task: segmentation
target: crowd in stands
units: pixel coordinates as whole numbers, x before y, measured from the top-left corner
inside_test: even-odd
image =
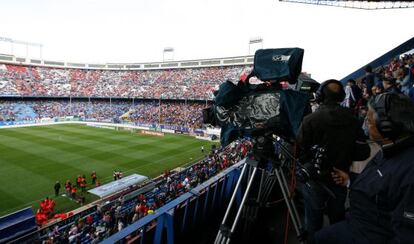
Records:
[[[132,101],[123,101],[117,100],[113,101],[95,100],[91,101],[49,100],[22,100],[16,101],[4,100],[0,100],[0,121],[21,121],[36,120],[44,118],[50,118],[70,116],[75,116],[84,120],[103,121],[111,122],[116,121],[120,121],[131,122],[141,124],[157,124],[185,126],[195,128],[201,128],[202,122],[202,109],[206,106],[205,102],[166,101],[162,100],[146,101],[140,101],[132,103]]]
[[[365,67],[365,75],[359,79],[349,79],[345,88],[346,96],[343,105],[354,109],[355,113],[361,117],[364,117],[366,112],[366,105],[369,99],[379,94],[387,92],[397,93],[401,93],[410,97],[414,102],[414,54],[408,54],[399,58],[395,58],[388,64],[374,69],[369,65]]]
[[[44,238],[43,243],[96,243],[119,231],[128,225],[147,215],[155,213],[158,208],[162,206],[218,173],[222,170],[238,162],[245,157],[250,150],[252,146],[251,142],[247,140],[242,140],[233,143],[228,147],[220,149],[215,149],[201,161],[179,172],[165,172],[161,177],[157,178],[155,187],[151,190],[128,200],[123,196],[107,205],[98,206],[98,210],[94,213],[83,218],[79,218],[72,224],[61,227],[55,226],[50,228],[48,232]]]
[[[0,64],[0,95],[29,96],[90,97],[129,97],[152,98],[187,99],[196,99],[203,100],[212,98],[212,92],[216,86],[228,79],[237,79],[244,66],[194,68],[163,70],[123,71],[109,70],[98,70],[70,69],[23,66],[7,64]]]

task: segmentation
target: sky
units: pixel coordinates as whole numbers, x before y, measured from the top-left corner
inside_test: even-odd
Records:
[[[247,55],[249,48],[248,41],[253,37],[262,37],[264,48],[301,47],[306,50],[302,70],[311,74],[313,78],[320,82],[332,78],[340,79],[414,36],[414,32],[409,23],[414,15],[414,9],[376,10],[362,10],[281,2],[274,0],[90,0],[0,0],[0,37],[4,37],[43,44],[43,59],[48,60],[95,63],[128,63],[162,61],[164,47],[171,47],[175,49],[174,60],[182,60],[239,56]],[[15,46],[13,51],[16,56],[26,56],[25,46]],[[9,44],[0,42],[0,53],[10,53],[11,49]],[[35,48],[30,48],[29,57],[39,58],[39,51]]]

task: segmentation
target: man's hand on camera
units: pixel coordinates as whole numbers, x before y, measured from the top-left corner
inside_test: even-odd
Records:
[[[349,174],[334,167],[334,172],[331,172],[331,175],[335,183],[338,185],[346,187],[349,187],[350,182],[349,175]]]

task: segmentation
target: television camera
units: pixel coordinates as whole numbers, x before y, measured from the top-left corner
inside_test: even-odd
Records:
[[[246,211],[257,215],[258,207],[266,204],[274,184],[278,182],[293,223],[298,238],[303,244],[305,241],[305,233],[293,199],[291,190],[288,185],[285,175],[286,171],[295,164],[299,165],[297,172],[299,178],[307,182],[315,177],[321,172],[324,155],[324,148],[314,148],[315,158],[308,164],[300,164],[289,148],[295,144],[295,138],[304,116],[311,112],[310,104],[311,94],[303,91],[290,89],[282,89],[281,82],[287,82],[292,86],[296,84],[301,71],[304,50],[299,48],[283,48],[279,49],[262,49],[255,52],[254,63],[251,73],[236,83],[229,81],[224,82],[215,93],[215,105],[203,111],[203,123],[221,127],[220,141],[224,146],[241,137],[251,138],[253,145],[253,150],[243,167],[214,243],[229,243],[235,231],[236,227],[244,208],[254,208]],[[228,221],[234,201],[244,175],[249,170],[248,181],[244,195],[234,218],[233,224],[229,225]],[[255,177],[258,172],[261,172],[255,198],[256,206],[249,204],[245,205]],[[254,77],[263,82],[258,84],[251,84],[249,80]]]

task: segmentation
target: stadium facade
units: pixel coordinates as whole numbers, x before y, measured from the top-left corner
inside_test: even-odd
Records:
[[[89,63],[80,63],[61,61],[56,61],[33,59],[4,54],[0,54],[0,62],[3,63],[31,66],[36,66],[56,68],[73,68],[80,69],[103,70],[149,70],[166,69],[189,68],[217,67],[224,66],[247,65],[253,65],[253,56],[241,56],[221,58],[175,61],[159,62],[139,63],[107,63],[103,64]]]
[[[282,2],[289,2],[294,3],[309,4],[325,6],[338,7],[348,8],[361,9],[369,10],[388,9],[397,9],[410,8],[414,8],[414,2],[406,0],[402,1],[382,1],[368,0],[370,1],[364,0],[279,0]]]

